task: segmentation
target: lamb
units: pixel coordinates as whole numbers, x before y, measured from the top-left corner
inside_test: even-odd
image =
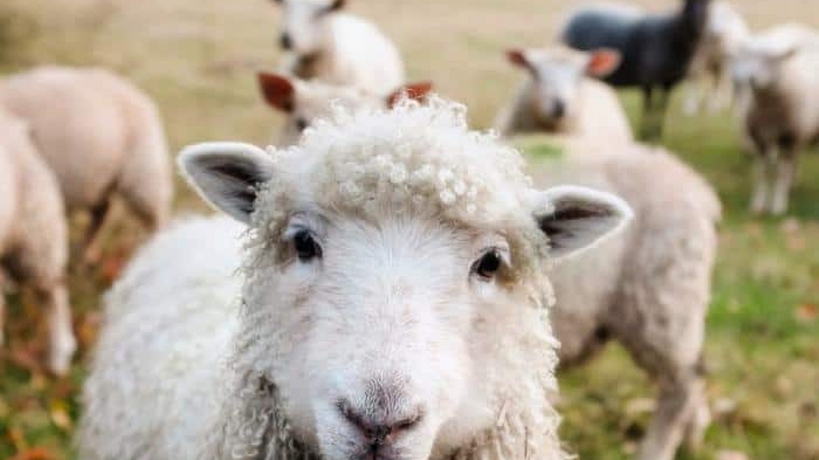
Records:
[[[349,110],[367,107],[390,107],[401,97],[405,95],[413,99],[422,101],[432,88],[431,82],[421,82],[408,84],[396,89],[386,97],[371,94],[353,87],[324,84],[316,81],[307,81],[274,73],[260,72],[258,76],[259,88],[266,102],[273,108],[286,114],[287,118],[276,140],[279,146],[295,145],[304,130],[308,128],[318,119],[331,115],[334,107],[343,107]]]
[[[573,366],[590,360],[610,339],[618,340],[659,387],[656,409],[639,453],[639,460],[672,460],[683,438],[692,449],[697,447],[710,419],[704,388],[702,355],[706,314],[710,296],[711,276],[717,243],[716,226],[721,214],[719,201],[711,187],[697,174],[668,152],[635,144],[611,146],[618,154],[599,155],[600,144],[577,139],[569,145],[567,159],[541,167],[535,182],[548,185],[578,184],[613,193],[625,200],[634,211],[635,217],[623,232],[605,241],[596,248],[566,262],[551,277],[557,301],[552,319],[555,335],[561,343],[559,354],[561,366]],[[596,154],[582,153],[591,148]]]
[[[120,78],[104,70],[45,66],[0,80],[0,106],[25,121],[30,126],[37,150],[56,175],[63,195],[67,211],[89,210],[92,218],[84,239],[86,259],[95,260],[99,251],[98,234],[105,221],[112,196],[116,194],[122,196],[131,209],[150,230],[161,227],[169,215],[172,186],[171,169],[164,132],[156,107],[148,97]]]
[[[572,14],[561,32],[561,39],[567,46],[584,51],[605,48],[617,49],[622,55],[622,62],[618,68],[603,80],[617,87],[638,87],[642,89],[644,100],[644,114],[641,122],[640,137],[644,139],[655,140],[661,137],[666,109],[671,90],[687,75],[689,66],[695,54],[706,23],[709,0],[685,0],[683,8],[679,12],[662,15],[640,15],[630,12],[626,13],[609,8],[587,7]]]
[[[72,330],[69,300],[65,280],[68,252],[67,228],[59,186],[53,174],[43,161],[30,141],[28,128],[24,122],[0,109],[0,275],[5,271],[14,280],[31,288],[37,296],[47,316],[50,340],[48,360],[48,368],[57,375],[65,375],[77,345]],[[0,276],[0,346],[3,344],[4,314],[3,276]]]
[[[404,83],[405,75],[404,65],[396,46],[372,23],[362,18],[342,12],[346,0],[333,0],[328,4],[326,0],[317,2],[302,0],[272,0],[282,6],[283,20],[280,45],[288,54],[283,71],[305,80],[316,80],[336,85],[356,87],[372,94],[385,96]]]
[[[732,94],[741,88],[733,88],[729,67],[731,56],[737,53],[740,46],[750,35],[749,27],[739,12],[729,2],[717,1],[710,4],[707,21],[700,44],[689,70],[689,89],[684,106],[685,113],[692,115],[698,113],[705,104],[706,99],[710,99],[709,107],[712,112],[716,112],[729,106],[732,100]]]
[[[627,116],[615,92],[606,85],[588,77],[603,77],[614,71],[620,63],[620,53],[610,50],[599,50],[589,53],[576,51],[561,47],[547,49],[509,50],[506,55],[511,63],[526,70],[531,75],[521,87],[511,104],[502,111],[496,122],[496,129],[503,135],[542,131],[559,135],[606,138],[606,142],[632,142],[633,137]]]
[[[241,246],[234,239],[243,231],[225,226],[222,220],[184,224],[158,236],[136,259],[106,298],[107,317],[84,394],[85,409],[79,440],[83,459],[352,459],[567,459],[557,437],[559,418],[548,399],[555,391],[556,343],[547,317],[553,298],[548,279],[549,268],[617,233],[632,215],[627,205],[612,195],[570,185],[537,192],[521,171],[521,156],[492,135],[469,131],[464,107],[432,97],[425,105],[404,100],[391,110],[366,109],[353,113],[341,110],[307,130],[297,146],[267,152],[246,144],[214,143],[190,147],[179,156],[182,170],[204,199],[247,226],[240,256],[223,256]],[[229,273],[241,259],[242,268],[234,279]]]
[[[752,212],[780,215],[787,211],[789,192],[796,173],[797,156],[802,149],[819,143],[819,97],[815,90],[816,75],[819,71],[819,33],[807,27],[793,24],[776,27],[749,39],[733,58],[731,66],[734,79],[747,89],[747,100],[738,109],[745,136],[755,152],[756,160],[754,186],[750,207]]]

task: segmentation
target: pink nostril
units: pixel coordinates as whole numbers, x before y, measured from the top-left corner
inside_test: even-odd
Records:
[[[401,417],[397,417],[387,413],[380,417],[356,410],[345,400],[341,400],[336,404],[343,417],[359,430],[367,439],[371,445],[375,447],[391,443],[397,435],[410,429],[419,423],[422,418],[422,412],[420,408],[413,411],[409,414]]]

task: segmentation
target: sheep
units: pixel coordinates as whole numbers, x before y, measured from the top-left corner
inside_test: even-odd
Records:
[[[304,80],[274,73],[260,72],[258,76],[259,88],[266,102],[273,108],[286,114],[287,118],[277,138],[277,145],[282,146],[292,145],[296,143],[304,130],[311,126],[316,120],[330,115],[335,105],[350,109],[356,109],[366,107],[390,107],[404,94],[413,99],[422,100],[432,89],[431,82],[420,82],[408,84],[396,89],[386,97],[374,95],[353,87],[323,84],[319,82]]]
[[[511,63],[526,70],[531,75],[519,90],[513,101],[500,114],[494,126],[503,135],[541,131],[562,135],[605,138],[607,142],[631,142],[633,137],[627,117],[614,91],[606,85],[588,77],[603,77],[614,71],[620,62],[620,53],[610,50],[599,50],[590,53],[580,52],[561,47],[547,49],[509,50],[506,55]]]
[[[787,210],[789,192],[796,173],[796,163],[799,152],[807,146],[819,144],[819,97],[815,90],[816,76],[819,72],[819,33],[809,28],[794,24],[788,24],[771,29],[746,41],[733,58],[731,64],[733,78],[745,89],[746,99],[738,109],[745,137],[755,152],[756,161],[754,185],[750,206],[752,213],[784,214]]]
[[[619,67],[603,80],[617,87],[637,87],[642,88],[644,112],[640,130],[640,138],[654,140],[661,138],[666,109],[671,90],[686,76],[705,26],[709,0],[685,0],[683,8],[679,12],[662,15],[641,15],[619,12],[610,8],[588,7],[581,9],[572,14],[561,30],[562,42],[573,48],[586,51],[602,48],[614,48],[622,53],[622,61]]]
[[[68,212],[87,210],[92,215],[84,239],[86,260],[92,261],[97,258],[99,250],[98,235],[107,215],[111,198],[115,193],[122,196],[134,213],[151,230],[161,227],[168,218],[173,187],[170,162],[163,128],[157,109],[148,97],[119,77],[104,70],[47,66],[0,79],[0,106],[25,121],[30,126],[37,150],[57,176]]]
[[[40,157],[30,139],[27,124],[0,109],[0,272],[5,271],[13,280],[32,288],[47,316],[49,337],[48,367],[55,375],[64,375],[68,370],[76,345],[72,329],[70,308],[65,276],[68,254],[67,226],[64,215],[63,202],[56,178]],[[3,277],[0,275],[0,347],[3,343],[4,315]]]
[[[345,0],[332,0],[329,4],[325,1],[287,0],[272,0],[282,6],[283,20],[280,45],[287,53],[282,71],[305,80],[316,80],[336,85],[356,87],[372,94],[385,96],[404,83],[405,75],[404,65],[396,46],[372,23],[362,18],[343,12]]]
[[[596,248],[566,262],[551,277],[556,299],[552,320],[554,332],[561,345],[559,352],[561,367],[575,366],[591,359],[612,339],[621,343],[635,361],[659,387],[656,409],[639,453],[639,460],[671,460],[683,438],[691,448],[697,447],[710,420],[704,388],[702,355],[706,314],[710,296],[712,271],[717,243],[716,225],[721,213],[719,200],[710,186],[696,173],[667,151],[634,144],[608,147],[620,151],[616,154],[599,155],[600,143],[575,139],[562,159],[540,167],[535,179],[539,185],[579,184],[612,193],[624,199],[634,211],[635,217],[623,232],[607,240]],[[595,153],[582,153],[591,148]]]
[[[87,460],[123,458],[210,459],[392,458],[409,460],[470,459],[567,459],[556,434],[559,418],[548,398],[555,393],[556,346],[547,316],[553,299],[548,277],[550,267],[615,235],[632,216],[627,204],[610,194],[570,185],[536,192],[522,171],[521,155],[491,135],[468,130],[464,106],[433,97],[424,105],[406,100],[392,109],[339,110],[306,132],[297,146],[267,152],[246,144],[212,143],[187,148],[179,158],[187,179],[206,201],[249,228],[215,230],[221,223],[182,225],[162,234],[138,255],[106,298],[107,315],[83,398],[85,407],[79,438],[81,457]],[[242,256],[223,256],[238,248]],[[229,273],[240,262],[236,278]]]
[[[732,94],[740,89],[732,87],[729,65],[731,57],[750,35],[749,27],[740,13],[729,2],[717,1],[710,4],[705,29],[698,49],[689,69],[689,88],[684,104],[685,113],[692,116],[698,113],[705,104],[706,99],[710,99],[709,108],[713,113],[729,106],[732,100]]]

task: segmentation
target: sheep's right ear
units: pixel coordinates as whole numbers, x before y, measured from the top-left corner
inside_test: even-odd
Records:
[[[193,145],[184,149],[179,156],[178,163],[190,185],[198,192],[201,197],[211,205],[243,223],[249,223],[259,188],[273,177],[273,161],[265,151],[255,146],[242,143],[217,142]]]
[[[589,53],[589,60],[586,65],[586,74],[592,77],[599,78],[604,78],[615,72],[622,62],[622,56],[619,51],[612,49],[602,48]]]
[[[539,226],[549,239],[551,256],[558,261],[589,248],[606,237],[622,229],[632,216],[632,210],[623,200],[611,194],[577,186],[558,186],[539,193],[537,206],[542,210],[534,212]]]
[[[521,49],[508,49],[506,53],[507,60],[514,65],[525,69],[531,71],[533,70],[533,66],[527,57],[525,51]]]
[[[419,82],[406,84],[391,93],[386,99],[387,108],[392,108],[401,100],[406,97],[408,99],[420,102],[423,102],[427,95],[431,92],[433,85],[431,82]]]
[[[257,77],[260,90],[268,104],[273,107],[284,112],[289,113],[295,110],[296,88],[292,81],[288,78],[279,74],[260,72]]]

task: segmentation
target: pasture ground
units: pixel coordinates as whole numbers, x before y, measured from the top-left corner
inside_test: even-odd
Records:
[[[805,155],[799,181],[792,195],[792,213],[786,219],[752,218],[745,212],[749,188],[749,157],[743,153],[729,114],[681,116],[678,93],[666,126],[665,144],[703,173],[718,190],[726,210],[708,325],[707,358],[710,373],[708,394],[717,416],[699,453],[682,452],[682,459],[741,460],[731,451],[755,460],[819,460],[819,154]],[[164,114],[173,151],[190,142],[220,139],[240,139],[265,144],[282,119],[262,105],[255,89],[254,69],[275,67],[278,9],[265,0],[61,0],[4,0],[0,8],[0,73],[46,63],[107,66],[131,78],[157,100]],[[468,103],[473,124],[486,128],[522,76],[505,63],[500,52],[508,46],[549,44],[562,12],[573,4],[567,0],[352,0],[352,9],[375,20],[394,37],[404,52],[411,79],[432,79],[441,94]],[[75,459],[70,440],[79,412],[77,397],[84,373],[83,363],[75,364],[68,379],[57,381],[47,378],[35,359],[42,350],[35,320],[36,308],[25,295],[13,295],[7,330],[10,343],[0,351],[0,458],[19,460]],[[647,423],[653,391],[619,346],[612,346],[589,366],[563,373],[561,411],[566,418],[561,432],[567,445],[584,459],[629,459]],[[92,268],[73,263],[71,282],[76,327],[82,343],[80,361],[85,360],[99,324],[98,299],[140,237],[139,229],[131,224],[110,225],[104,262]],[[806,0],[734,0],[756,28],[794,19],[819,27],[819,5]],[[180,211],[205,209],[179,182],[177,206]],[[634,122],[639,115],[637,93],[623,92],[623,99]],[[656,10],[671,7],[675,1],[638,0]],[[526,153],[539,156],[549,149],[535,141]]]

